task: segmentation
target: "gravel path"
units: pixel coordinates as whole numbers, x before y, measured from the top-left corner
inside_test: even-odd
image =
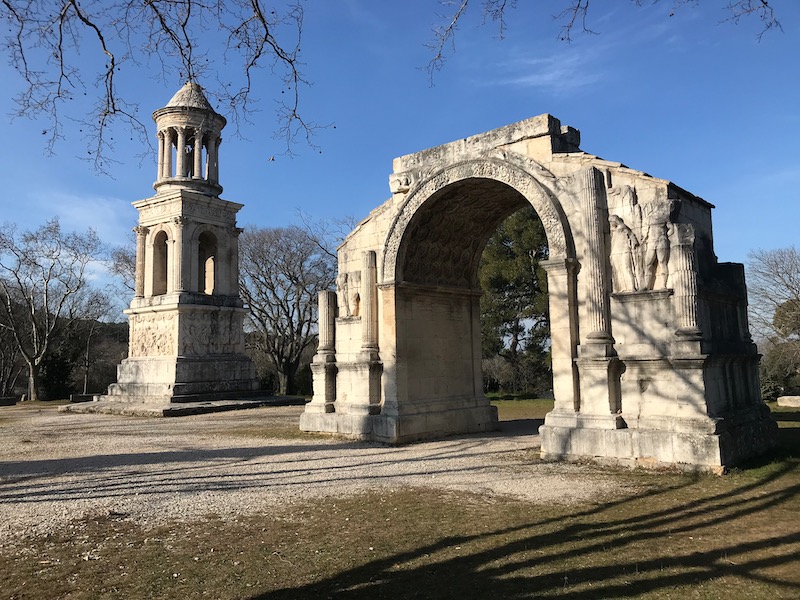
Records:
[[[419,486],[492,495],[512,495],[537,503],[580,503],[614,497],[625,491],[600,470],[578,465],[543,463],[537,460],[539,443],[533,422],[520,421],[504,424],[504,431],[394,447],[311,436],[292,438],[302,407],[273,407],[178,418],[140,418],[62,413],[48,407],[40,410],[17,406],[0,410],[0,539],[43,534],[62,527],[74,519],[100,514],[124,516],[148,528],[172,520],[195,520],[211,514],[224,518],[278,510],[295,501],[381,488]],[[274,430],[285,437],[267,437]]]

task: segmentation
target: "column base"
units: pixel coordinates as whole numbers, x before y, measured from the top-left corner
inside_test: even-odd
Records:
[[[300,419],[300,430],[337,434],[350,438],[393,444],[399,444],[454,435],[493,431],[499,428],[497,413],[497,408],[488,404],[488,405],[413,414],[398,415],[376,414],[376,415],[335,412],[330,414],[304,412]]]
[[[587,459],[603,462],[650,468],[674,468],[722,473],[729,467],[765,453],[777,445],[777,426],[768,412],[752,420],[736,423],[737,419],[728,419],[712,428],[706,422],[693,428],[689,422],[683,427],[671,430],[598,428],[566,426],[548,415],[544,425],[540,427],[542,458],[546,460],[572,460]]]

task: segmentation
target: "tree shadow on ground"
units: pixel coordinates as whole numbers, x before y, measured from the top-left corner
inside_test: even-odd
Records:
[[[680,476],[674,485],[661,485],[633,496],[555,518],[529,518],[520,525],[465,534],[458,532],[422,546],[369,562],[307,585],[254,595],[250,600],[278,600],[292,598],[341,598],[349,600],[499,597],[509,599],[541,597],[596,598],[619,598],[671,592],[683,586],[708,586],[715,597],[721,589],[736,590],[732,597],[775,597],[776,590],[788,597],[800,597],[800,523],[789,519],[771,526],[768,514],[794,515],[800,508],[800,480],[798,474],[800,451],[800,428],[781,429],[781,450],[740,470],[741,483],[732,487],[723,480],[700,474]],[[753,470],[782,457],[783,461],[759,471]],[[510,427],[531,427],[530,419]],[[775,415],[780,421],[786,413]]]

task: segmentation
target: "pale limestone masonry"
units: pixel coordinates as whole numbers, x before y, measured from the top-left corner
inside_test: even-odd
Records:
[[[746,313],[746,291],[742,264],[718,263],[713,248],[710,204],[672,183],[581,151],[579,132],[546,114],[505,127],[395,159],[389,182],[392,197],[360,223],[339,249],[337,291],[320,294],[320,347],[312,365],[315,393],[301,419],[301,429],[393,443],[496,429],[498,416],[482,393],[478,266],[484,245],[501,221],[527,203],[535,208],[545,227],[550,255],[543,265],[548,275],[555,405],[541,429],[544,458],[584,457],[647,465],[679,465],[715,471],[766,451],[775,444],[775,424],[759,393],[757,351],[750,337]]]
[[[135,294],[127,313],[130,327],[129,356],[118,366],[118,382],[111,385],[103,401],[163,405],[171,403],[229,398],[256,390],[255,368],[245,353],[243,326],[245,310],[239,296],[238,277],[238,237],[241,231],[236,225],[236,215],[243,205],[220,199],[219,168],[220,133],[227,121],[212,109],[199,85],[190,81],[182,87],[165,107],[153,112],[159,145],[156,196],[132,203],[138,211]]]

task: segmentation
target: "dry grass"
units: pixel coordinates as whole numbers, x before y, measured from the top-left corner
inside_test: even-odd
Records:
[[[145,532],[118,514],[79,522],[59,534],[29,539],[22,545],[0,545],[0,598],[182,598],[253,599],[340,598],[356,600],[423,598],[726,598],[800,598],[800,411],[777,409],[784,449],[780,454],[722,477],[692,474],[659,474],[608,469],[607,476],[623,484],[633,484],[640,492],[610,503],[570,507],[541,506],[512,499],[414,489],[377,492],[277,507],[273,513],[227,521],[214,519],[170,525]],[[541,407],[534,400],[521,418],[537,418]],[[263,435],[242,430],[239,435]],[[524,412],[522,403],[512,409]]]

